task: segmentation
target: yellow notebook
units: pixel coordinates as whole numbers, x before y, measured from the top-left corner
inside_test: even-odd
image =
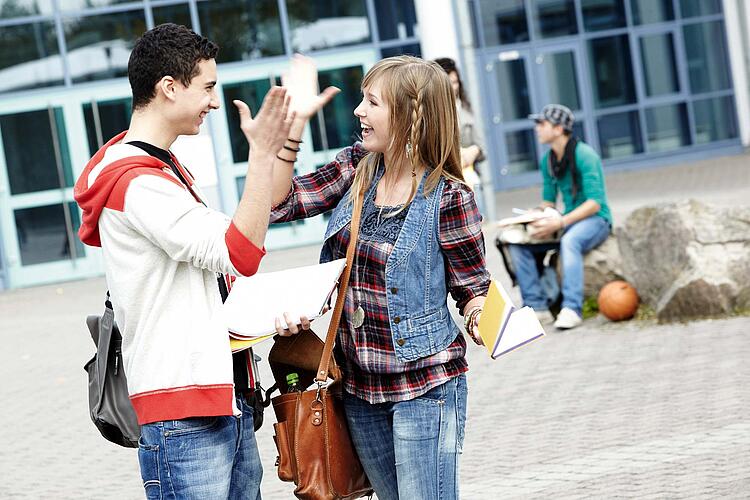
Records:
[[[267,335],[253,338],[249,340],[241,340],[235,339],[230,337],[230,346],[233,353],[241,351],[253,346],[258,343],[273,337],[275,333]]]
[[[516,309],[509,295],[498,281],[492,280],[478,326],[479,333],[485,345],[493,359],[542,337],[545,333],[532,308],[526,307]]]

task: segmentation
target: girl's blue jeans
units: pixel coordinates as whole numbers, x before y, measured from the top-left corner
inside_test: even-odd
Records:
[[[407,401],[373,404],[345,393],[344,402],[350,433],[360,459],[379,500],[458,500],[458,457],[462,450],[466,415],[467,388],[465,375],[460,375],[414,399]]]

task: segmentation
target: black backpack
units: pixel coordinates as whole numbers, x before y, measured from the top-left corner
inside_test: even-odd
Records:
[[[104,438],[118,445],[131,448],[137,448],[140,435],[140,427],[128,395],[127,381],[123,367],[121,348],[122,337],[114,321],[114,314],[108,292],[104,312],[101,316],[93,315],[87,317],[86,322],[90,333],[97,348],[96,355],[83,366],[88,374],[88,390],[90,417]]]

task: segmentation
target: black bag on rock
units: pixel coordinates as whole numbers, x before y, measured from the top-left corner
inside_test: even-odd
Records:
[[[123,366],[121,349],[122,337],[114,321],[114,314],[108,293],[104,313],[100,316],[96,315],[88,316],[86,322],[90,333],[97,348],[96,354],[84,367],[88,374],[88,389],[90,417],[104,438],[123,447],[137,448],[140,435],[140,431],[135,412],[129,399],[127,383]]]

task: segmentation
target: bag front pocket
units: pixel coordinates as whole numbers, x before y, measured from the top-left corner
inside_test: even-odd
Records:
[[[283,481],[294,481],[294,474],[292,462],[291,449],[289,445],[288,435],[286,422],[280,422],[273,425],[275,433],[274,437],[274,441],[277,447],[278,455],[276,463],[278,476]]]

